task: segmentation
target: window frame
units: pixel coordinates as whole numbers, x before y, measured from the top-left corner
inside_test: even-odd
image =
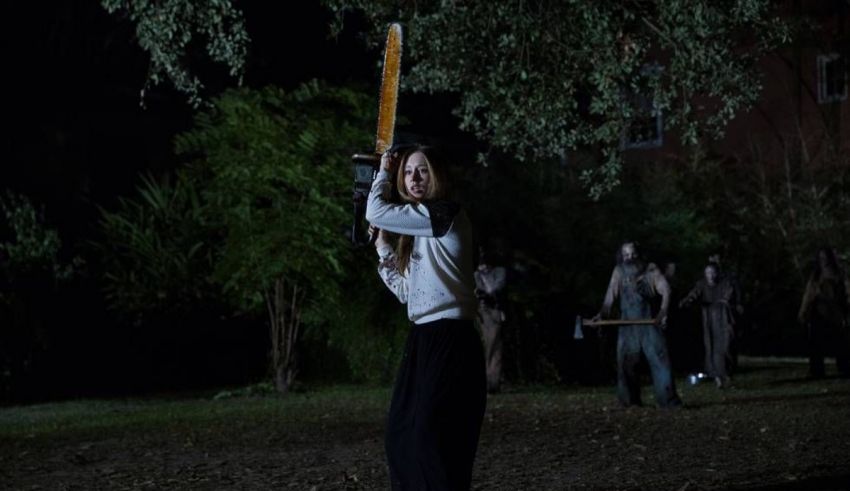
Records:
[[[632,126],[636,120],[635,118],[628,122],[623,130],[621,137],[621,150],[640,149],[653,149],[662,147],[664,142],[664,136],[663,113],[655,101],[654,97],[650,97],[641,92],[636,92],[626,89],[624,93],[624,101],[634,107],[641,106],[641,115],[640,120],[647,121],[645,120],[654,119],[655,131],[657,137],[645,140],[630,140],[630,135]],[[659,77],[664,68],[663,66],[657,63],[651,63],[644,66],[641,70],[641,75]],[[649,108],[648,115],[642,112]]]
[[[848,95],[848,73],[846,61],[839,53],[835,52],[821,54],[817,56],[817,95],[819,104],[827,104],[841,102],[847,99]],[[838,60],[842,60],[844,68],[843,79],[843,91],[840,93],[828,93],[827,67],[829,63],[833,63]]]

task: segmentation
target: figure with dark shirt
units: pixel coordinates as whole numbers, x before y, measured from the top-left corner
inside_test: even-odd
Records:
[[[798,316],[800,323],[806,326],[808,331],[810,377],[819,378],[825,376],[824,355],[828,353],[835,355],[837,368],[841,376],[850,378],[850,342],[848,336],[847,316],[850,309],[850,283],[844,273],[832,248],[823,246],[818,252],[814,264],[814,269],[807,283]]]

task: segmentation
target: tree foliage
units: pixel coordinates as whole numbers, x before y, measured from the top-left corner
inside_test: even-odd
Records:
[[[0,398],[6,400],[23,395],[34,389],[27,379],[41,367],[42,356],[53,340],[45,325],[57,306],[57,293],[63,285],[78,276],[84,264],[83,260],[76,256],[69,261],[62,259],[63,245],[58,231],[47,224],[43,208],[37,206],[25,195],[6,190],[0,196]]]
[[[45,275],[53,281],[68,280],[81,264],[82,259],[75,257],[71,263],[64,263],[60,258],[61,242],[58,232],[45,224],[44,211],[37,209],[28,197],[7,190],[0,198],[0,211],[2,215],[0,226],[0,270],[8,281],[13,281],[17,278]]]
[[[211,278],[215,249],[214,237],[195,183],[186,174],[178,174],[175,179],[156,179],[150,176],[143,177],[134,198],[121,198],[115,211],[101,210],[100,226],[104,236],[103,241],[95,244],[104,268],[103,280],[106,298],[112,308],[135,323],[141,323],[149,314],[166,315],[184,315],[205,302],[216,298],[216,288]]]
[[[405,57],[410,68],[402,83],[415,92],[456,92],[461,99],[456,111],[463,128],[520,160],[560,157],[569,149],[590,148],[598,152],[600,164],[583,175],[595,197],[617,185],[620,167],[619,144],[638,108],[628,102],[633,94],[643,94],[664,116],[665,127],[678,129],[686,143],[695,143],[702,135],[721,136],[727,121],[753,104],[761,87],[752,61],[787,37],[787,30],[774,14],[769,0],[622,0],[608,3],[592,0],[495,2],[480,0],[468,2],[441,1],[393,2],[371,0],[324,0],[337,14],[336,29],[341,29],[347,11],[360,10],[374,27],[371,38],[376,46],[382,43],[386,22],[399,20],[406,25]]]
[[[368,143],[369,133],[362,130],[371,114],[371,99],[352,90],[331,88],[314,81],[288,93],[274,87],[261,90],[230,90],[214,100],[214,109],[197,114],[195,128],[176,138],[176,151],[192,160],[191,173],[202,185],[202,194],[211,226],[221,234],[221,248],[217,255],[214,276],[244,309],[254,309],[262,304],[261,294],[277,277],[284,276],[311,288],[317,305],[316,314],[324,310],[321,299],[336,292],[335,281],[342,272],[341,260],[347,247],[344,235],[348,220],[349,165],[344,156]]]
[[[339,158],[367,144],[368,134],[362,131],[370,111],[366,109],[369,98],[350,90],[336,89],[312,81],[289,94],[275,88],[262,91],[231,91],[216,99],[214,110],[197,115],[195,129],[179,136],[175,142],[178,153],[199,156],[198,173],[205,184],[203,193],[215,226],[223,235],[213,274],[224,290],[241,308],[254,309],[264,305],[268,315],[272,344],[272,365],[276,386],[282,392],[288,391],[297,372],[296,347],[303,323],[312,324],[328,319],[333,312],[344,271],[341,263],[348,246],[343,233],[348,217],[345,207],[349,180],[348,166],[341,163]]]
[[[296,373],[295,352],[303,325],[316,327],[332,319],[339,319],[340,285],[346,277],[349,246],[344,233],[349,225],[350,165],[345,156],[368,145],[370,133],[362,131],[373,118],[372,98],[350,89],[336,88],[312,81],[289,93],[278,88],[229,90],[212,100],[212,107],[197,113],[193,129],[175,137],[175,151],[187,160],[187,165],[178,171],[173,183],[144,179],[137,197],[122,201],[118,211],[103,213],[102,225],[107,241],[101,246],[107,266],[107,290],[114,307],[138,317],[151,312],[175,314],[204,305],[204,301],[227,304],[232,312],[267,316],[272,344],[272,366],[279,391],[288,390]]]
[[[141,103],[144,104],[145,93],[149,88],[167,80],[179,91],[185,94],[194,107],[198,107],[203,99],[204,85],[195,72],[188,67],[193,54],[192,48],[203,42],[205,53],[213,62],[225,65],[230,75],[237,78],[240,84],[243,76],[249,38],[246,31],[242,13],[227,0],[101,0],[102,6],[110,13],[121,13],[131,22],[135,24],[135,33],[140,47],[150,55],[150,65],[147,78],[141,93]]]
[[[750,152],[738,156],[730,161],[700,155],[702,172],[693,174],[689,186],[695,203],[702,201],[701,214],[714,218],[716,228],[724,231],[724,241],[765,283],[761,294],[769,296],[776,290],[798,290],[803,288],[817,249],[823,246],[833,247],[844,262],[850,259],[850,160],[842,153],[829,154],[816,163],[805,159],[793,164],[793,149],[787,149],[781,166],[765,155],[759,145],[753,144]]]

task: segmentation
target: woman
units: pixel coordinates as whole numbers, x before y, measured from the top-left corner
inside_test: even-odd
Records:
[[[486,401],[486,388],[482,345],[473,324],[476,313],[476,299],[474,294],[471,226],[466,215],[457,204],[447,199],[446,181],[430,148],[417,146],[398,154],[385,154],[368,198],[366,217],[374,229],[379,229],[376,247],[380,259],[378,271],[385,284],[407,307],[408,316],[412,323],[395,386],[389,412],[385,444],[393,489],[467,490],[470,486],[473,463]],[[398,166],[396,186],[404,204],[390,203],[391,177]],[[389,245],[387,231],[400,235],[396,249]]]
[[[732,349],[735,320],[732,309],[733,296],[735,292],[732,283],[720,278],[719,265],[710,262],[704,269],[704,278],[699,280],[690,292],[679,303],[680,308],[686,306],[695,301],[699,301],[702,307],[702,318],[705,353],[704,370],[709,376],[713,377],[718,388],[728,385],[733,362]]]
[[[818,252],[814,262],[814,269],[807,283],[797,320],[808,328],[809,359],[810,365],[810,377],[819,378],[825,376],[824,357],[825,353],[830,351],[835,355],[837,368],[841,377],[850,377],[850,341],[848,341],[847,316],[850,311],[850,283],[844,273],[832,248],[823,246]]]

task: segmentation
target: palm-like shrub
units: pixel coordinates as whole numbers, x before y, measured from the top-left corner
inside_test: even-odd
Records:
[[[106,236],[107,292],[113,305],[123,311],[137,313],[197,307],[197,298],[220,299],[236,312],[266,314],[270,328],[271,368],[278,391],[288,391],[297,371],[295,347],[304,325],[318,325],[332,318],[339,319],[340,285],[345,275],[349,249],[344,233],[349,224],[351,169],[347,156],[369,144],[372,99],[349,89],[332,88],[312,81],[289,93],[278,88],[229,90],[214,100],[212,108],[197,114],[193,129],[176,137],[176,152],[186,158],[188,164],[177,172],[173,185],[145,178],[136,199],[122,201],[118,212],[103,212],[103,226]]]

